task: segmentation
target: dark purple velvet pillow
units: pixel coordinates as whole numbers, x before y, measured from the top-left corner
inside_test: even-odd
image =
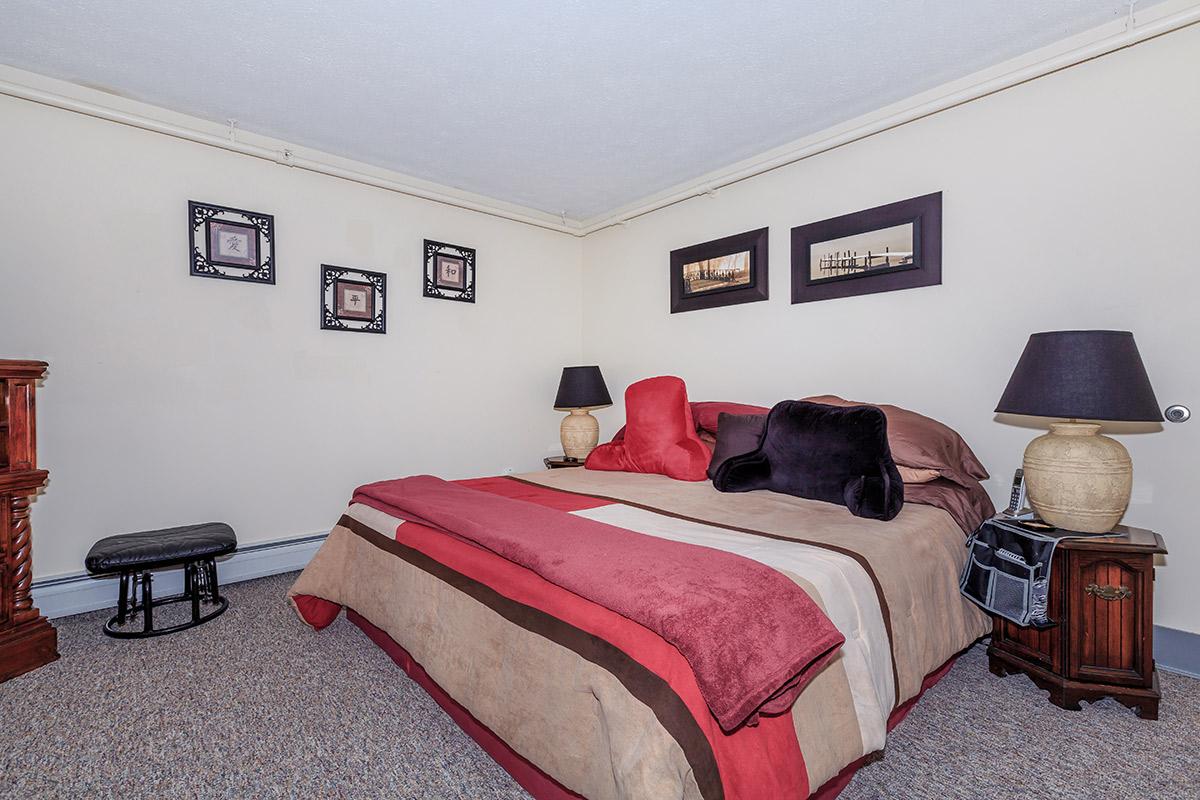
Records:
[[[765,413],[739,414],[721,412],[718,417],[716,442],[707,472],[709,478],[713,480],[719,467],[729,458],[756,450],[768,417]]]
[[[872,406],[840,407],[801,401],[783,401],[771,409],[758,445],[751,451],[728,458],[715,470],[714,487],[722,492],[742,492],[765,489],[790,495],[844,505],[856,516],[889,521],[900,512],[904,501],[904,486],[891,455],[887,435],[887,418],[879,408]]]

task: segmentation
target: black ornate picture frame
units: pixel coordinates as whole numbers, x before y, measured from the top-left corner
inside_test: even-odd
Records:
[[[765,300],[769,299],[768,274],[768,228],[762,228],[670,251],[671,314]]]
[[[423,296],[428,297],[474,303],[476,296],[476,253],[475,249],[424,239],[424,257]]]
[[[190,274],[194,276],[269,284],[275,284],[275,248],[274,219],[272,215],[189,200],[189,252]]]
[[[322,264],[320,269],[321,275],[321,329],[386,334],[386,273]]]
[[[797,227],[791,230],[792,304],[936,285],[942,283],[941,244],[942,214],[942,194],[937,192]]]

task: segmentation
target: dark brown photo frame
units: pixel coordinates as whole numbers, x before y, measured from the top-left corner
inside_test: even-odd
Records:
[[[765,300],[769,299],[768,284],[768,228],[762,228],[670,251],[671,313],[676,313]],[[685,285],[684,265],[738,253],[749,251],[749,281],[745,284],[690,293]]]
[[[942,221],[942,192],[937,192],[793,228],[791,232],[791,291],[793,304],[942,284],[941,245]],[[911,263],[865,269],[821,279],[812,279],[811,254],[813,245],[850,236],[879,231],[909,223],[913,225]]]

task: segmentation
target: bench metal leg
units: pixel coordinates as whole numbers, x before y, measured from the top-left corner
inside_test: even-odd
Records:
[[[152,587],[152,574],[148,571],[143,573],[142,578],[142,593],[143,633],[149,633],[153,631],[153,623],[152,614],[153,610]]]
[[[199,583],[197,579],[197,564],[194,562],[190,562],[186,565],[185,572],[185,594],[190,595],[192,623],[198,623],[200,619],[200,603],[201,591]]]
[[[205,560],[205,568],[207,569],[209,577],[209,587],[212,603],[218,603],[221,599],[219,591],[218,578],[215,559],[210,558]]]
[[[153,575],[148,571],[139,574],[132,570],[121,571],[117,614],[105,624],[104,631],[108,636],[124,639],[141,639],[185,630],[209,621],[221,615],[228,607],[228,601],[219,595],[215,558],[184,562],[184,593],[154,600],[152,587]],[[153,607],[187,602],[191,607],[191,618],[186,622],[160,629],[154,628]],[[122,629],[125,623],[139,613],[143,615],[141,631]],[[201,605],[214,606],[205,612]],[[141,590],[140,603],[138,596],[139,583]]]
[[[124,570],[120,572],[119,594],[117,620],[118,626],[125,625],[128,608],[129,576],[129,572]]]

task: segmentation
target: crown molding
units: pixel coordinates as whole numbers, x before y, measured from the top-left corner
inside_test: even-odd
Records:
[[[620,208],[582,221],[579,235],[585,236],[610,227],[626,225],[636,218],[691,199],[715,195],[719,189],[897,127],[1200,22],[1200,3],[1195,0],[1168,0],[1135,15],[1123,16],[1111,22],[1030,52],[885,107],[680,184]]]
[[[442,204],[506,219],[569,235],[580,235],[578,222],[538,210],[457,189],[281,140],[166,109],[109,92],[48,77],[0,64],[0,94],[273,162],[288,168],[300,169]]]
[[[1200,22],[1200,0],[1169,0],[1063,40],[720,169],[588,219],[578,220],[472,193],[166,109],[109,92],[48,77],[0,64],[0,94],[150,131],[324,175],[578,237],[628,223],[641,216],[697,197],[714,196],[719,189],[871,136]]]

